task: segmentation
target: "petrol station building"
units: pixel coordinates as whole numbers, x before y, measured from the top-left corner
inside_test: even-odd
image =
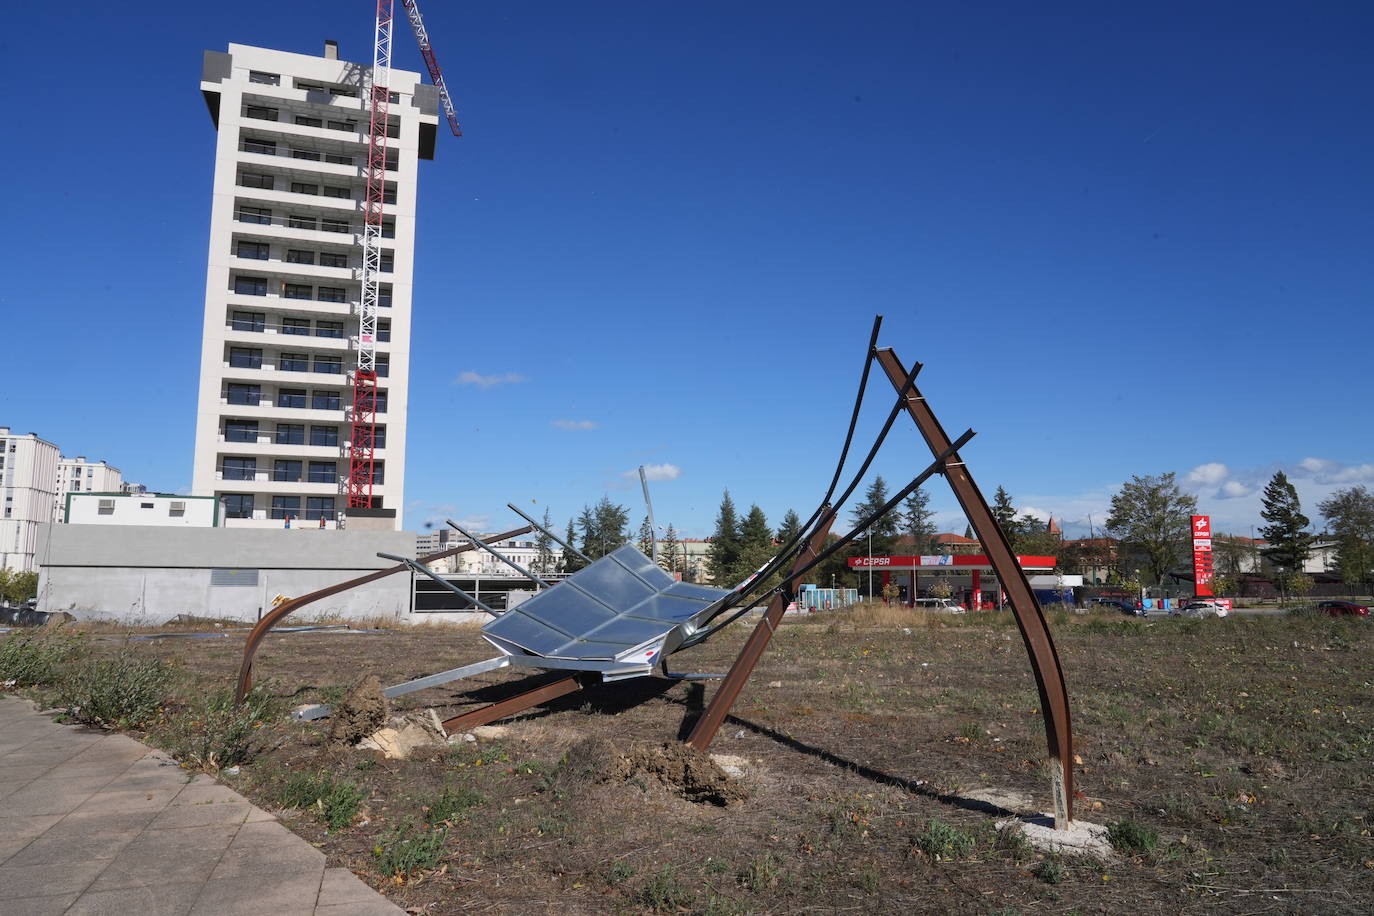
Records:
[[[875,583],[873,594],[880,594],[890,583],[906,590],[900,599],[908,604],[921,595],[921,573],[934,574],[937,578],[949,580],[955,596],[963,595],[965,606],[973,611],[1000,607],[1005,600],[1001,584],[997,579],[988,556],[979,554],[950,555],[849,557],[847,566],[858,571],[881,572],[881,586]],[[1026,574],[1052,572],[1058,559],[1051,556],[1019,556],[1015,559]],[[1040,584],[1032,581],[1033,588]]]

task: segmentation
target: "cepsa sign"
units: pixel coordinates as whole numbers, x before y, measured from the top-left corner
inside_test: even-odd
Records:
[[[1191,516],[1191,532],[1193,551],[1193,561],[1195,580],[1195,595],[1202,597],[1212,597],[1213,565],[1212,536],[1209,516]]]

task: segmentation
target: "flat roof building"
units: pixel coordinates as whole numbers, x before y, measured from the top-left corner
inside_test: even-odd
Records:
[[[346,510],[353,380],[358,354],[363,218],[368,152],[370,67],[341,60],[327,47],[323,58],[230,43],[227,52],[206,51],[201,87],[217,131],[192,492],[220,499],[225,526],[282,528],[288,519],[335,527]],[[418,160],[433,158],[437,121],[437,93],[413,72],[391,69],[385,200],[376,347],[377,396],[373,508],[397,511],[389,526],[398,528],[403,498]]]
[[[36,571],[35,556],[41,525],[52,520],[60,454],[58,446],[31,433],[23,435],[11,434],[9,427],[0,426],[0,567],[24,571]]]

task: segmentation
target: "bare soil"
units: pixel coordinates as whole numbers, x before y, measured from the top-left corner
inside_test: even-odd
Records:
[[[993,828],[1006,814],[1050,810],[1042,721],[1025,651],[1009,614],[987,614],[958,619],[870,612],[858,628],[842,615],[817,615],[782,626],[711,749],[743,760],[738,779],[679,745],[715,687],[713,683],[644,679],[600,685],[511,718],[496,741],[461,741],[403,761],[331,743],[329,721],[274,725],[268,749],[226,781],[267,808],[291,771],[324,771],[362,787],[366,798],[351,825],[330,833],[312,813],[284,812],[285,823],[401,905],[422,913],[862,912],[869,913],[1367,913],[1374,893],[1374,626],[1360,619],[1136,620],[1103,616],[1060,617],[1052,623],[1073,703],[1079,819],[1128,827],[1139,842],[1105,863],[1038,854]],[[256,659],[256,675],[288,704],[335,701],[368,674],[388,685],[493,655],[473,629],[428,627],[363,635],[322,632],[269,636]],[[130,648],[174,661],[185,671],[187,692],[231,687],[243,638],[133,642]],[[445,718],[507,696],[531,679],[508,669],[396,699],[397,711],[432,706]],[[448,829],[439,862],[409,878],[380,873],[376,849],[397,833],[431,824]],[[725,671],[749,629],[744,625],[674,660],[674,670]]]

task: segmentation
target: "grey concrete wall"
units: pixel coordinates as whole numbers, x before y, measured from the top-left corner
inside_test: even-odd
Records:
[[[414,535],[405,532],[269,531],[246,529],[178,529],[118,526],[53,525],[43,536],[38,608],[49,611],[66,611],[79,618],[159,624],[179,614],[252,621],[269,609],[275,596],[295,597],[394,564],[374,556],[379,551],[401,555],[414,554]],[[411,573],[403,572],[316,602],[298,613],[301,620],[332,616],[346,619],[409,618],[412,592]],[[237,570],[239,580],[256,580],[248,585],[212,585],[212,569]]]

